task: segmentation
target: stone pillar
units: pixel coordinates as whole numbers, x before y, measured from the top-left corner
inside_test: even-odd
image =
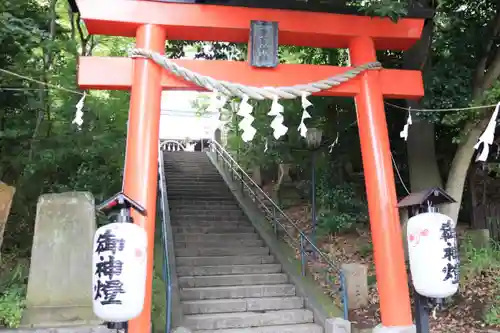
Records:
[[[475,230],[470,230],[466,231],[466,239],[471,242],[471,244],[474,248],[479,249],[487,248],[491,245],[490,234],[490,230],[488,229],[477,229]],[[0,222],[1,224],[1,219]]]
[[[9,214],[14,194],[15,194],[15,188],[4,183],[0,181],[0,250],[3,242],[3,237]],[[0,254],[0,263],[1,261],[1,252]]]
[[[342,264],[341,268],[343,272],[345,277],[348,300],[348,309],[357,309],[362,307],[368,305],[369,301],[368,296],[367,268],[368,266],[361,264],[352,263],[348,264]]]
[[[92,308],[92,260],[93,238],[96,227],[95,204],[92,194],[85,192],[69,192],[58,194],[45,194],[40,197],[38,202],[27,292],[26,304],[21,323],[21,327],[53,327],[87,325],[92,325],[102,322],[95,317]]]

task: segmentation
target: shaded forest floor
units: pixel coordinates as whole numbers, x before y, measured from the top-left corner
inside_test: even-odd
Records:
[[[490,332],[487,330],[500,330],[500,251],[496,249],[474,249],[464,238],[464,228],[460,228],[458,233],[461,246],[461,284],[459,293],[446,302],[445,308],[437,312],[435,318],[431,318],[431,331],[437,333],[463,333]],[[368,269],[369,297],[369,306],[360,309],[351,311],[348,318],[360,328],[370,328],[380,323],[379,302],[373,261],[371,235],[367,226],[337,235],[318,236],[318,245],[330,258],[334,263],[359,263],[367,265]],[[292,206],[284,210],[286,214],[299,224],[302,230],[307,232],[311,227],[310,212],[310,207],[305,204]],[[320,262],[312,260],[310,264],[310,270],[314,272],[316,266],[325,266]],[[336,292],[328,289],[328,285],[322,284],[326,294],[332,294]],[[317,276],[316,278],[319,282],[323,277]]]

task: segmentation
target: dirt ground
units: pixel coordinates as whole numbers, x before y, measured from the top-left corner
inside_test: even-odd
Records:
[[[496,265],[490,266],[486,263],[473,263],[472,269],[467,266],[463,267],[466,271],[462,275],[460,288],[459,292],[448,301],[444,308],[436,312],[430,323],[431,333],[461,333],[492,332],[500,330],[500,325],[492,326],[486,325],[484,321],[485,312],[494,301],[495,297],[500,297],[500,266]],[[368,265],[369,297],[369,306],[349,312],[349,319],[359,328],[370,328],[380,323],[379,302],[376,285],[370,233],[367,229],[358,228],[347,234],[326,236],[318,238],[318,245],[329,257],[333,262],[344,263],[362,263]],[[302,230],[306,230],[310,227],[309,208],[305,206],[295,206],[284,210],[293,220],[300,224]],[[334,294],[336,290],[328,290],[329,286],[322,282],[325,293]],[[325,265],[320,262],[311,262],[310,267],[320,266]],[[468,258],[461,258],[462,265],[467,265]],[[458,233],[459,237],[463,236],[464,231],[462,227]],[[485,260],[478,256],[477,260]],[[318,282],[323,279],[318,276]]]

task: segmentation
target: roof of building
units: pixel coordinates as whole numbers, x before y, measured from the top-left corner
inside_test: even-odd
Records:
[[[364,11],[360,11],[359,1],[347,0],[277,0],[273,1],[265,0],[148,0],[151,1],[184,3],[203,4],[213,4],[229,6],[256,8],[283,9],[319,12],[325,12],[341,14],[360,15],[364,15]],[[418,1],[414,0],[408,0],[409,4],[409,12],[407,17],[414,18],[432,18],[435,12],[431,9],[422,7]],[[75,0],[68,0],[68,1],[73,12],[78,12],[78,7]]]

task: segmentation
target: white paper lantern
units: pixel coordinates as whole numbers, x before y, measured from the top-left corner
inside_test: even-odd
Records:
[[[454,294],[458,291],[459,281],[459,261],[455,228],[456,225],[451,218],[443,214],[434,212],[428,212],[411,217],[408,222],[407,227],[407,232],[408,252],[412,281],[416,291],[421,295],[431,298],[445,298]]]
[[[147,267],[147,235],[144,229],[137,225],[130,223],[112,223],[101,227],[95,232],[93,251],[93,308],[95,315],[107,322],[125,322],[138,316],[142,311],[144,302]]]

